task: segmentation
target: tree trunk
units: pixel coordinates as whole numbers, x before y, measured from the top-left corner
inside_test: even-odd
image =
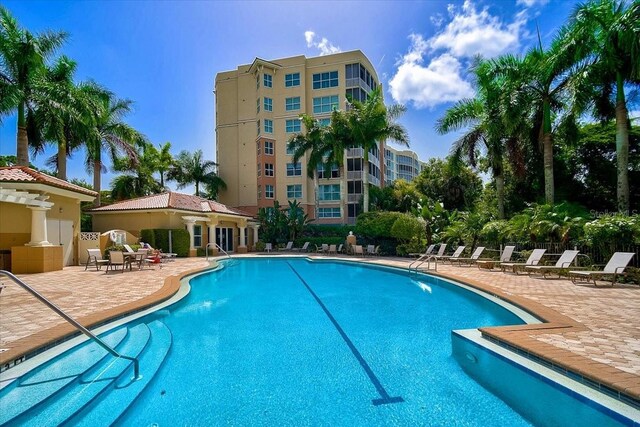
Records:
[[[67,180],[67,162],[66,143],[63,142],[62,144],[58,143],[57,160],[57,177],[64,180]]]
[[[363,195],[363,212],[368,213],[369,211],[369,153],[367,148],[363,147],[364,152],[362,170]]]
[[[319,186],[318,171],[316,166],[316,172],[315,170],[313,185],[314,183],[314,197],[315,201],[314,210],[314,219],[318,221],[319,209]]]
[[[93,167],[93,188],[98,194],[94,202],[94,206],[99,207],[101,204],[101,166],[102,168],[101,160],[97,159],[99,160],[94,160]]]
[[[616,78],[617,82],[616,115],[616,146],[617,168],[617,203],[618,211],[625,214],[629,214],[629,187],[628,174],[629,140],[628,113],[625,99],[622,75],[618,72]]]
[[[548,204],[554,204],[554,181],[553,158],[553,137],[551,129],[550,105],[548,100],[545,100],[543,106],[543,149],[544,171],[545,201]]]
[[[16,150],[17,164],[20,166],[29,166],[28,139],[26,127],[25,106],[23,102],[21,102],[18,107],[18,113]]]
[[[504,198],[504,177],[502,173],[496,173],[494,177],[496,184],[497,207],[498,213],[498,219],[505,219]]]
[[[164,182],[164,174],[161,170],[160,173],[160,184],[164,192],[165,187]]]

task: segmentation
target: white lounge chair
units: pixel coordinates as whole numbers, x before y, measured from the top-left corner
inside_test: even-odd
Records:
[[[87,249],[88,256],[87,261],[85,267],[85,272],[89,265],[96,265],[96,270],[100,269],[102,265],[107,265],[109,262],[109,260],[104,259],[100,250],[101,249]]]
[[[356,245],[352,248],[354,248],[354,255],[364,256],[364,252],[363,247],[362,245]]]
[[[601,279],[608,278],[612,279],[611,286],[613,286],[617,281],[618,276],[625,275],[624,271],[635,254],[631,252],[615,252],[602,271],[585,271],[581,270],[573,271],[569,271],[569,276],[574,284],[579,282],[579,279],[589,279],[593,280],[594,285],[597,286],[597,279]]]
[[[483,268],[486,269],[493,269],[494,265],[499,265],[502,263],[507,263],[511,261],[511,258],[515,249],[515,246],[505,246],[500,257],[500,261],[488,260],[476,260],[476,264],[479,269]]]
[[[328,246],[330,247],[329,248],[327,252],[330,254],[336,254],[337,252],[337,245],[333,244],[332,244]]]
[[[291,251],[293,247],[293,241],[289,241],[286,246],[285,248],[280,248],[279,251]]]
[[[476,249],[471,256],[472,257],[466,258],[459,257],[457,258],[451,258],[450,260],[453,265],[454,261],[460,265],[464,264],[466,265],[470,265],[477,261],[480,257],[485,249],[485,247],[477,247]]]
[[[451,261],[457,258],[459,258],[463,251],[465,250],[466,246],[458,246],[458,247],[454,252],[452,255],[436,255],[435,258],[436,258],[440,261]]]
[[[303,243],[305,244],[300,248],[291,248],[292,251],[306,252],[308,251],[308,247],[310,243],[310,242],[306,241],[308,242]]]
[[[272,245],[271,243],[266,243],[265,246],[265,251],[267,252],[271,252],[273,250]]]
[[[434,250],[436,245],[431,243],[424,253],[411,253],[408,255],[412,256],[416,256],[420,258],[420,257],[432,254]]]
[[[534,249],[525,263],[501,263],[500,267],[503,273],[509,268],[513,273],[518,274],[518,270],[523,270],[526,266],[537,265],[540,261],[547,249]]]
[[[571,265],[573,263],[579,252],[580,251],[574,250],[565,250],[558,260],[555,265],[551,266],[552,265],[546,266],[540,265],[530,266],[525,266],[525,272],[532,273],[542,274],[545,279],[548,273],[557,273],[559,277],[562,270],[567,270]]]
[[[321,246],[316,245],[316,251],[317,253],[321,253],[323,254],[328,253],[329,249],[329,245],[327,244],[321,244]]]

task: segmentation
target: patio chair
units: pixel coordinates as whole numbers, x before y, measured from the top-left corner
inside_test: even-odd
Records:
[[[329,248],[327,252],[330,254],[336,254],[337,252],[337,245],[333,244],[332,244],[328,246],[330,247]]]
[[[89,265],[95,264],[96,268],[96,271],[100,270],[102,265],[107,265],[110,261],[103,258],[102,253],[100,249],[87,249],[88,256],[87,261],[85,267],[85,272]]]
[[[337,253],[341,253],[343,252],[344,244],[340,244],[337,249]]]
[[[466,264],[464,265],[469,265],[469,266],[479,260],[480,257],[485,249],[485,247],[477,247],[476,249],[471,256],[472,257],[464,258],[459,257],[457,258],[451,258],[450,260],[453,265],[454,261],[460,265]]]
[[[458,246],[458,248],[456,249],[452,255],[436,255],[435,258],[440,261],[449,261],[452,263],[451,261],[455,259],[459,258],[463,251],[465,250],[466,246]]]
[[[624,271],[635,254],[631,252],[615,252],[612,256],[602,271],[587,271],[583,270],[573,271],[569,271],[569,276],[574,284],[578,283],[580,279],[592,279],[595,287],[597,285],[597,279],[611,278],[611,286],[613,286],[617,281],[618,276],[626,275]]]
[[[512,256],[516,246],[505,246],[500,257],[500,261],[488,260],[477,260],[476,265],[479,269],[483,268],[486,269],[493,269],[496,264],[499,266],[502,263],[506,263],[510,262]]]
[[[124,248],[127,252],[128,253],[135,253],[135,252],[128,244],[124,244],[123,246]]]
[[[369,255],[373,256],[374,255],[378,255],[379,253],[379,245],[377,246],[372,245],[368,245],[366,249],[366,254]]]
[[[329,249],[329,245],[327,244],[321,244],[321,246],[316,245],[316,252],[319,253],[327,253]]]
[[[174,261],[177,256],[177,253],[165,253],[160,249],[155,249],[152,247],[147,243],[146,243],[144,248],[149,250],[153,253],[158,253],[162,259]]]
[[[109,251],[109,261],[107,265],[106,274],[110,270],[108,269],[117,270],[117,266],[121,266],[123,274],[127,264],[125,260],[123,252],[119,251]]]
[[[535,273],[542,274],[543,278],[546,278],[547,274],[553,273],[557,273],[560,278],[560,272],[569,268],[574,261],[580,251],[574,250],[565,250],[558,260],[555,265],[546,265],[525,266],[524,270],[530,274]]]
[[[507,269],[510,269],[513,273],[518,274],[518,270],[523,270],[527,266],[538,265],[541,259],[544,255],[547,249],[534,249],[525,263],[501,263],[500,266],[502,272],[506,272]]]
[[[431,243],[424,253],[409,253],[409,256],[413,257],[422,258],[423,256],[427,256],[432,254],[433,250],[434,250],[436,245]]]
[[[271,243],[266,243],[265,246],[265,251],[267,252],[271,252],[273,250],[272,245]]]
[[[280,251],[291,251],[293,247],[293,241],[289,241],[286,246],[287,247],[278,249]]]
[[[354,251],[354,255],[357,255],[364,256],[364,252],[363,247],[362,245],[356,245],[354,246],[353,247]]]
[[[310,242],[306,241],[308,242],[303,243],[305,244],[300,248],[291,248],[292,251],[299,252],[306,252],[308,251],[308,247],[310,243]]]

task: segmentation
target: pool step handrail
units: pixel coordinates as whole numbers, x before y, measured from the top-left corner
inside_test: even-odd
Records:
[[[434,271],[437,271],[437,261],[438,259],[436,255],[427,255],[425,254],[416,260],[411,263],[408,268],[409,268],[410,272],[415,272],[416,274],[419,270],[419,267],[426,263],[427,263],[427,270],[431,270],[431,261],[435,262],[434,263]]]
[[[231,257],[221,246],[216,243],[210,242],[212,243],[208,243],[205,248],[206,257],[207,261],[209,260],[208,249],[210,246],[215,247],[220,251],[224,253],[227,257],[227,258],[231,259]]]
[[[52,302],[50,301],[12,273],[5,270],[0,270],[0,276],[5,276],[22,288],[31,294],[65,320],[100,346],[114,357],[126,359],[132,361],[134,366],[134,380],[139,379],[139,362],[137,358],[124,355],[122,355],[90,331],[75,320]]]

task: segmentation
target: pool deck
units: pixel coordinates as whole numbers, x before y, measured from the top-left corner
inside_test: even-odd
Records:
[[[480,270],[475,267],[462,267],[438,264],[438,275],[460,281],[514,303],[545,321],[540,324],[485,328],[481,329],[484,335],[512,346],[560,367],[580,374],[585,378],[640,400],[640,286],[617,285],[613,287],[595,287],[591,284],[574,284],[567,280],[544,279],[533,276],[506,274],[496,271]],[[189,258],[163,264],[154,268],[122,273],[99,271],[82,267],[66,267],[63,271],[19,276],[26,282],[85,326],[92,326],[167,299],[177,291],[180,277],[208,266],[208,262],[201,258]],[[6,287],[0,295],[0,366],[5,366],[14,360],[43,346],[52,344],[73,332],[72,328],[28,293],[10,281],[0,278]],[[406,268],[412,260],[399,258],[377,257],[370,258],[340,257],[350,260]]]

